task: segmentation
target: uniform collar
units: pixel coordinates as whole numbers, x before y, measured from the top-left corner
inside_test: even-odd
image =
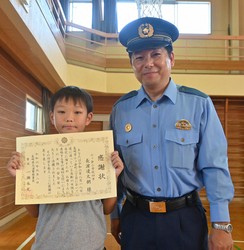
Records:
[[[142,103],[147,100],[149,99],[145,91],[144,90],[143,86],[141,86],[141,87],[138,91],[138,95],[136,97],[135,104],[136,108],[142,104],[140,103]]]
[[[167,96],[172,102],[174,104],[176,103],[177,93],[177,86],[173,80],[171,79],[169,84],[164,93],[163,96]]]
[[[177,91],[177,86],[171,78],[168,86],[165,91],[161,97],[158,101],[158,102],[162,101],[164,96],[167,96],[174,104],[176,103]],[[138,91],[138,95],[137,95],[135,103],[136,107],[140,106],[145,100],[151,101],[145,91],[142,85],[141,87]]]

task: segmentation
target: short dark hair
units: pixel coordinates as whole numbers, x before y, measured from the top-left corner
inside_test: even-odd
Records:
[[[93,111],[93,100],[90,94],[85,90],[75,86],[67,86],[62,88],[55,93],[53,95],[50,100],[50,109],[53,113],[54,109],[54,107],[57,101],[64,99],[67,101],[70,99],[74,101],[76,103],[80,101],[84,102],[87,109],[87,113],[89,113]]]

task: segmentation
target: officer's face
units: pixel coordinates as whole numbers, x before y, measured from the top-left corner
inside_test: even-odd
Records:
[[[134,52],[131,57],[131,63],[136,77],[141,84],[146,88],[161,88],[165,89],[169,81],[172,66],[174,65],[174,56],[173,51],[169,57],[169,55],[165,48],[160,48],[156,49],[146,50],[139,52]]]

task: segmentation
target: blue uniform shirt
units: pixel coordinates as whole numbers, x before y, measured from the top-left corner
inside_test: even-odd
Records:
[[[124,96],[114,105],[110,120],[111,129],[113,129],[114,133],[115,148],[119,151],[125,165],[125,169],[121,177],[121,184],[118,188],[118,204],[120,208],[123,188],[128,188],[144,196],[159,197],[178,197],[195,190],[199,190],[205,187],[210,206],[211,221],[221,222],[230,220],[229,215],[228,203],[233,198],[234,190],[230,175],[228,168],[227,147],[226,139],[220,122],[213,104],[210,97],[197,90],[185,87],[181,87],[177,85],[171,80],[167,88],[161,97],[157,101],[153,102],[147,95],[142,86],[139,91],[134,91]],[[113,213],[112,218],[117,216],[118,209]]]

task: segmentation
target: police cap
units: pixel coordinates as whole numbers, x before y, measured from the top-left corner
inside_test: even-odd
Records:
[[[179,32],[176,26],[169,22],[159,18],[151,17],[144,17],[133,21],[129,23],[120,31],[119,35],[119,39],[121,44],[126,47],[128,53],[132,53],[130,52],[140,51],[148,49],[152,49],[161,47],[172,46],[172,43],[179,37]]]

